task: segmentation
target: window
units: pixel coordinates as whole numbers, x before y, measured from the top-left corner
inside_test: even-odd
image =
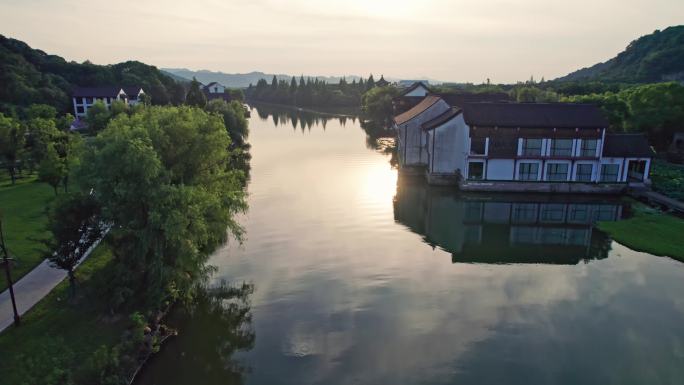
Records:
[[[572,151],[573,139],[553,139],[551,142],[551,149],[550,156],[559,156],[566,157],[572,155]]]
[[[565,218],[565,204],[545,204],[541,206],[541,213],[540,217],[542,222],[563,222]]]
[[[465,243],[479,244],[481,241],[482,231],[482,226],[476,225],[464,225],[464,239]]]
[[[601,170],[600,181],[605,182],[618,182],[619,164],[605,164],[601,166]]]
[[[519,203],[513,205],[512,220],[513,223],[534,223],[537,218],[537,204],[533,203]]]
[[[595,221],[615,221],[619,219],[618,210],[618,206],[612,205],[603,204],[598,206],[594,214]]]
[[[585,157],[596,157],[596,152],[598,143],[598,139],[582,139],[581,141],[581,145],[580,156]]]
[[[576,177],[576,181],[588,182],[592,180],[593,166],[592,164],[578,164],[577,166]]]
[[[471,143],[470,154],[473,155],[485,155],[486,147],[486,138],[471,138]]]
[[[522,155],[535,156],[541,156],[542,151],[542,139],[523,139],[522,148]]]
[[[76,112],[79,114],[83,114],[84,112],[84,107],[82,106],[77,106],[76,108]]]
[[[539,165],[538,163],[520,163],[519,168],[519,180],[531,181],[535,181],[539,179],[538,177]]]
[[[569,213],[568,222],[575,223],[587,223],[591,222],[591,208],[589,205],[581,204],[574,204],[569,206]]]
[[[484,163],[482,162],[469,162],[468,167],[468,179],[480,180],[483,179],[484,175]]]
[[[537,238],[537,233],[539,228],[535,227],[521,226],[511,226],[511,232],[510,239],[512,244],[533,244],[538,243]]]
[[[471,202],[465,201],[465,211],[464,220],[468,222],[480,222],[482,218],[483,208],[483,202]]]
[[[547,165],[546,180],[551,181],[567,181],[568,168],[568,164],[552,163]]]

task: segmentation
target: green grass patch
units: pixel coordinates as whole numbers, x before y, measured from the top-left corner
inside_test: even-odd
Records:
[[[76,299],[68,302],[68,281],[63,281],[55,289],[24,316],[20,327],[10,327],[0,334],[0,352],[4,352],[0,361],[0,385],[19,384],[66,384],[66,377],[78,384],[83,382],[79,378],[83,375],[94,352],[102,345],[113,346],[120,340],[123,332],[130,323],[127,318],[111,320],[103,317],[102,302],[98,297],[97,291],[99,277],[112,262],[112,254],[110,248],[104,241],[76,271],[79,282]]]
[[[635,202],[632,206],[634,216],[628,219],[614,222],[599,222],[598,227],[609,234],[614,240],[632,249],[662,256],[667,256],[684,262],[684,219],[657,210],[639,202]]]
[[[16,262],[12,269],[12,277],[15,282],[41,262],[42,262],[47,250],[42,242],[52,235],[46,230],[48,207],[54,198],[54,191],[49,185],[37,181],[35,176],[26,176],[18,180],[13,186],[5,173],[0,180],[0,212],[3,222],[3,228],[6,244],[9,252]],[[6,289],[7,283],[3,275],[0,281],[0,291]]]

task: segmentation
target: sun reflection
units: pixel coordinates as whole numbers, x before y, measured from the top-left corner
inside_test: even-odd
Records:
[[[374,205],[391,205],[393,198],[396,193],[397,181],[397,171],[391,168],[389,163],[384,159],[380,162],[369,166],[365,176],[365,180],[361,189],[361,193],[364,200]]]

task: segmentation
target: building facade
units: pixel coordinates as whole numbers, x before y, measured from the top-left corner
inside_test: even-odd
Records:
[[[112,103],[117,100],[122,101],[127,104],[134,105],[140,102],[141,98],[145,94],[144,90],[140,87],[135,86],[131,87],[105,86],[101,87],[77,87],[72,90],[72,101],[74,116],[78,119],[85,117],[89,108],[99,100],[109,109]]]
[[[414,170],[417,172],[421,172],[428,162],[426,140],[422,126],[422,124],[435,118],[451,108],[444,100],[437,96],[426,96],[420,103],[409,110],[399,115],[394,118],[394,126],[397,133],[399,154],[398,152],[399,163],[402,168],[407,171]]]
[[[608,124],[599,109],[592,105],[553,103],[466,103],[463,109],[453,108],[421,123],[426,158],[425,171],[429,184],[458,184],[461,189],[467,191],[572,192],[594,192],[617,193],[622,191],[628,183],[649,183],[651,151],[645,136],[630,134],[609,134],[605,131]],[[404,143],[399,140],[399,151],[403,150]]]
[[[221,84],[217,82],[212,82],[207,85],[203,86],[202,90],[206,97],[208,101],[216,99],[221,99],[229,103],[232,99],[230,93],[226,91],[226,87]]]

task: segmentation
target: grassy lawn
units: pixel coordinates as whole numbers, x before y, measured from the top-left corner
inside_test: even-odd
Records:
[[[3,219],[3,229],[8,250],[16,262],[12,270],[12,277],[15,282],[42,261],[46,251],[45,246],[40,242],[51,234],[46,230],[47,218],[47,207],[54,198],[54,191],[49,185],[37,181],[35,175],[17,180],[16,185],[12,185],[6,173],[0,173],[0,213]],[[0,291],[6,289],[7,283],[3,274],[0,280]]]
[[[607,232],[616,241],[633,249],[661,256],[668,256],[684,262],[684,219],[657,210],[639,202],[634,202],[633,207],[634,215],[631,219],[613,222],[602,222],[598,224],[599,229]]]
[[[97,297],[98,272],[104,271],[111,260],[111,252],[109,247],[104,241],[88,259],[76,271],[80,283],[77,292],[77,298],[72,304],[66,301],[68,293],[68,282],[64,281],[22,318],[22,326],[7,328],[0,336],[0,352],[4,352],[0,361],[0,385],[19,384],[61,384],[66,369],[75,371],[69,373],[76,383],[83,383],[80,378],[94,352],[102,345],[112,346],[117,343],[128,324],[127,319],[105,320],[102,316],[101,302]]]

